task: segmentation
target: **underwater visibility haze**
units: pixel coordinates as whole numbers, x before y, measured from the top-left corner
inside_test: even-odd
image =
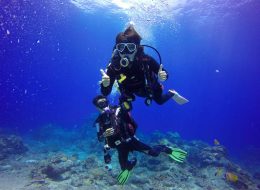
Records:
[[[173,88],[189,99],[189,103],[180,106],[171,100],[163,105],[158,105],[154,102],[149,106],[145,106],[143,98],[137,98],[133,104],[132,114],[138,124],[138,133],[148,136],[159,132],[163,136],[169,132],[180,135],[182,139],[189,141],[198,140],[213,145],[217,142],[226,147],[228,153],[234,161],[249,170],[259,169],[260,157],[260,50],[260,0],[221,0],[217,1],[205,0],[146,0],[138,1],[114,0],[110,1],[102,0],[91,1],[87,0],[37,0],[5,1],[1,0],[0,6],[0,134],[15,134],[25,138],[25,142],[30,143],[30,135],[39,131],[44,131],[43,126],[50,125],[58,126],[65,130],[64,135],[70,136],[69,131],[81,130],[85,133],[93,133],[92,139],[86,135],[86,141],[96,140],[96,132],[92,125],[97,115],[97,111],[91,100],[100,93],[99,82],[101,78],[100,69],[105,69],[110,60],[115,41],[116,35],[127,27],[129,23],[133,23],[135,28],[142,38],[141,44],[151,45],[159,51],[162,58],[162,64],[169,74],[168,80],[163,83],[165,90]],[[111,103],[117,104],[119,95],[116,90],[109,97]],[[158,54],[146,47],[144,51],[159,61]],[[226,179],[231,175],[227,172]]]

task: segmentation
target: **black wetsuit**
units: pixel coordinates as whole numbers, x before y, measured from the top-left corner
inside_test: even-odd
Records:
[[[162,152],[169,154],[173,151],[170,148],[164,145],[159,145],[152,147],[145,144],[140,141],[134,136],[136,131],[137,125],[131,116],[129,112],[121,111],[117,111],[118,107],[110,107],[110,111],[104,112],[97,117],[95,123],[98,128],[97,136],[99,141],[102,141],[105,130],[112,127],[114,128],[115,132],[112,136],[105,138],[105,142],[112,148],[116,148],[118,152],[119,160],[120,165],[122,170],[126,169],[130,170],[134,167],[135,163],[128,160],[129,152],[136,151],[142,152],[152,156],[158,156]],[[106,148],[104,148],[104,160],[107,164],[111,162],[111,157]]]
[[[113,135],[106,138],[105,139],[106,144],[108,144],[111,148],[115,148],[116,146],[115,142],[119,140],[123,142],[125,140],[134,136],[137,125],[136,123],[130,115],[130,112],[127,112],[115,106],[109,106],[109,110],[105,111],[99,115],[95,122],[96,126],[98,127],[97,136],[99,141],[102,141],[104,137],[103,134],[108,128],[112,128],[114,129],[114,133]]]
[[[172,151],[173,150],[168,147],[164,145],[158,145],[151,147],[138,140],[136,137],[134,137],[127,143],[123,143],[119,145],[118,146],[117,148],[118,152],[120,165],[122,170],[127,169],[131,170],[133,167],[132,162],[130,161],[128,161],[128,156],[129,152],[136,151],[142,152],[149,155],[156,157],[157,156],[162,152],[164,152],[168,154],[171,154]]]
[[[163,91],[162,86],[158,81],[158,77],[159,65],[152,57],[143,53],[143,51],[138,51],[135,60],[129,66],[124,68],[120,66],[120,57],[117,55],[112,59],[110,64],[107,67],[107,74],[110,78],[110,84],[108,87],[104,87],[101,83],[101,91],[103,95],[107,96],[111,91],[115,80],[117,80],[119,87],[121,93],[120,102],[121,103],[125,101],[129,102],[134,100],[136,95],[142,97],[149,97],[154,100],[157,104],[161,105],[170,99],[174,94],[170,92],[165,93],[167,94],[162,94]],[[168,73],[167,76],[168,79]]]

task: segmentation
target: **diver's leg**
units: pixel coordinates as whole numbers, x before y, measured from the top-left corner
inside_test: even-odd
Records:
[[[163,148],[155,147],[151,147],[148,145],[142,142],[135,138],[133,138],[131,142],[131,146],[133,149],[134,150],[141,152],[142,152],[151,156],[157,157],[161,152],[162,152]]]
[[[122,147],[117,148],[118,152],[118,156],[119,162],[121,169],[122,170],[124,170],[128,168],[128,156],[129,152],[126,148],[121,146]]]
[[[156,145],[152,147],[153,150],[157,152],[159,152],[159,154],[162,152],[167,153],[165,154],[170,154],[172,151],[172,149],[165,145]]]
[[[133,94],[129,92],[125,91],[123,92],[122,92],[120,97],[119,98],[119,103],[122,109],[126,110],[124,111],[128,111],[132,110],[132,101],[136,100],[135,99],[135,98],[134,94]]]
[[[173,151],[177,151],[181,149],[173,149],[165,145],[156,145],[151,147],[148,145],[140,141],[134,137],[133,138],[131,142],[131,145],[132,149],[137,151],[145,153],[151,156],[157,157],[159,154],[163,152],[167,154],[172,154]]]
[[[165,145],[158,145],[151,147],[143,143],[135,138],[133,138],[132,142],[131,140],[131,145],[132,149],[137,151],[142,152],[151,156],[156,157],[161,153],[163,152],[169,155],[169,157],[176,161],[180,163],[184,162],[185,159],[187,155],[187,152],[178,148],[171,148]]]
[[[153,99],[157,104],[161,105],[168,101],[170,99],[176,94],[173,93],[168,91],[166,94],[163,94],[163,92],[162,85],[159,86],[158,86],[154,89],[153,90]]]
[[[183,163],[186,158],[187,154],[187,152],[181,149],[177,148],[171,148],[165,145],[156,145],[155,147],[154,145],[150,151],[153,155],[152,156],[156,155],[157,156],[161,153],[163,152],[169,155],[169,157],[173,159],[174,160],[179,163]]]
[[[127,144],[121,144],[119,148],[117,148],[118,152],[120,165],[122,170],[117,177],[117,180],[120,185],[124,185],[128,180],[130,176],[131,171],[136,164],[136,159],[134,160],[128,161],[128,157],[129,151],[128,146],[125,145]]]
[[[128,160],[128,157],[129,153],[132,149],[131,147],[131,149],[126,145],[124,143],[123,147],[121,144],[119,148],[117,148],[118,152],[119,161],[121,169],[121,170],[125,170],[126,169],[130,171],[135,166],[137,161],[136,158],[134,158],[130,160]]]
[[[174,90],[169,90],[167,93],[163,94],[162,85],[159,86],[161,87],[158,87],[152,91],[154,92],[153,97],[154,101],[158,104],[161,105],[168,101],[168,100],[172,98],[175,102],[181,105],[189,102],[189,100],[188,100],[182,96],[177,92]]]

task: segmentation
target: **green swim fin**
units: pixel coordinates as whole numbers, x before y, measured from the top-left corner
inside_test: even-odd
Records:
[[[130,175],[130,171],[126,169],[122,171],[120,171],[122,172],[118,175],[117,180],[118,181],[120,185],[124,185],[127,181]]]
[[[170,158],[171,158],[177,162],[182,163],[183,163],[187,155],[187,152],[178,148],[172,148],[172,151],[170,155],[169,153]]]

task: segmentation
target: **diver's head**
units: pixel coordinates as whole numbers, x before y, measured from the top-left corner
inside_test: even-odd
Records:
[[[134,28],[133,25],[129,25],[125,31],[118,34],[116,38],[116,49],[119,53],[120,57],[121,57],[120,64],[122,67],[126,67],[130,64],[129,63],[134,61],[135,57],[136,54],[140,45],[141,38]]]
[[[109,108],[109,102],[106,97],[102,95],[100,95],[96,96],[93,100],[93,103],[101,112],[104,111]]]

